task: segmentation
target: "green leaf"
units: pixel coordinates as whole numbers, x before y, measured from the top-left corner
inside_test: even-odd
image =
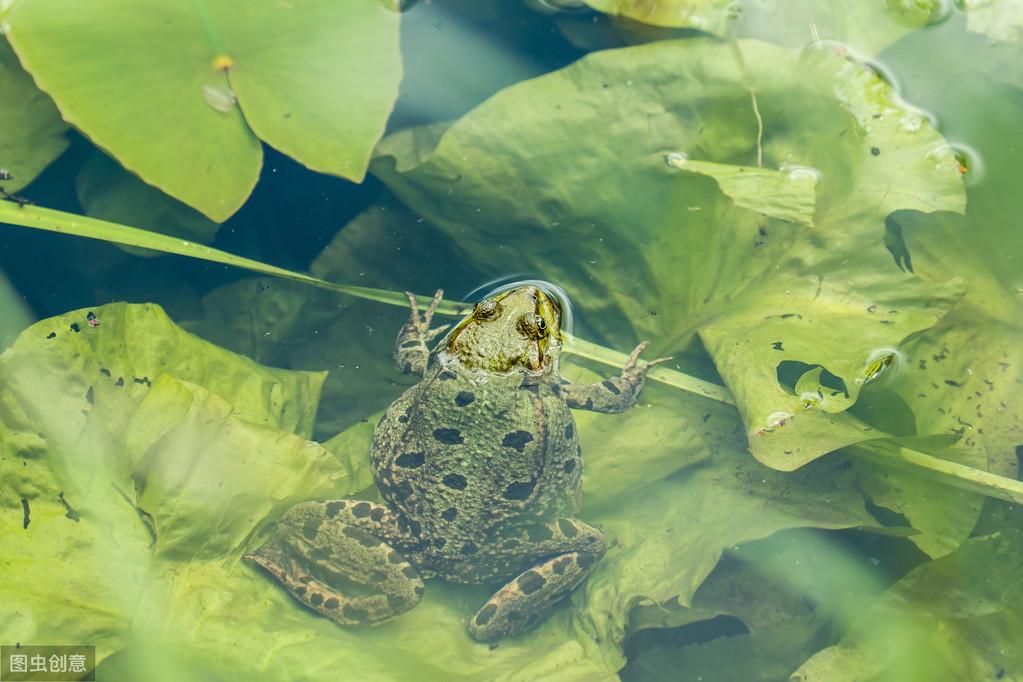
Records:
[[[242,280],[216,289],[203,298],[204,318],[189,324],[194,331],[215,343],[268,364],[307,369],[330,367],[323,402],[318,415],[317,434],[327,438],[387,407],[413,379],[396,372],[391,355],[395,335],[408,316],[406,298],[397,295],[402,307],[380,306],[368,301],[345,300],[335,294],[271,278]],[[356,281],[367,287],[433,292],[436,288],[462,293],[480,280],[444,235],[398,203],[386,198],[349,221],[313,262],[309,270],[322,281]]]
[[[792,676],[800,682],[845,682],[872,680],[908,682],[938,679],[1013,679],[1023,662],[1017,642],[1023,623],[1023,545],[1018,534],[1008,532],[969,540],[954,553],[919,566],[867,608],[838,645],[823,650],[801,666]]]
[[[736,35],[776,42],[795,48],[803,48],[812,42],[821,41],[839,44],[843,49],[874,56],[909,33],[946,19],[951,9],[948,2],[941,0],[886,0],[875,2],[862,2],[858,0],[739,0],[740,11],[733,30]]]
[[[735,3],[730,0],[667,0],[659,2],[650,2],[646,0],[586,0],[586,4],[597,10],[652,25],[675,28],[690,28],[721,35],[727,31]]]
[[[968,143],[968,206],[965,214],[900,212],[890,216],[888,230],[904,251],[904,267],[933,282],[956,274],[968,283],[963,300],[933,328],[909,340],[900,350],[898,365],[884,387],[912,406],[915,433],[947,434],[958,438],[954,446],[929,452],[1013,479],[1018,476],[1017,446],[1023,441],[1023,421],[1014,409],[1023,375],[1023,307],[1019,264],[1023,258],[1023,237],[1018,228],[1023,202],[1016,191],[1018,170],[1023,151],[1003,142],[1023,134],[1018,113],[1023,96],[1014,88],[974,73],[955,94],[946,92],[947,83],[926,83],[923,102],[941,111],[950,135]],[[909,472],[876,473],[862,484],[875,503],[899,511],[924,533],[911,539],[932,556],[942,556],[970,535],[980,513],[981,498],[946,491],[941,493]]]
[[[146,184],[136,176],[126,171],[111,158],[99,152],[95,152],[82,167],[76,179],[76,188],[79,201],[87,214],[105,220],[131,225],[149,225],[167,235],[201,243],[208,243],[212,240],[220,226],[193,209],[151,186]],[[130,252],[142,256],[154,256],[157,252],[129,247],[123,247]]]
[[[835,628],[844,628],[860,613],[863,601],[873,599],[890,584],[885,574],[897,568],[873,556],[871,560],[849,547],[849,536],[798,528],[730,549],[722,561],[696,593],[689,608],[672,602],[636,607],[632,627],[648,631],[635,634],[630,647],[639,654],[630,658],[630,665],[622,671],[623,681],[671,678],[671,670],[686,670],[695,677],[742,682],[783,680],[819,648]],[[734,625],[726,635],[708,642],[698,634],[710,629],[722,615],[738,619],[748,632],[736,635]],[[698,639],[695,643],[677,627],[697,623],[704,628],[689,628]]]
[[[653,354],[678,353],[700,336],[737,401],[755,455],[773,467],[790,471],[831,450],[872,437],[865,427],[831,416],[826,405],[806,411],[802,398],[776,379],[785,361],[823,367],[840,379],[849,398],[833,409],[840,412],[855,401],[876,351],[896,347],[907,335],[933,325],[961,293],[961,283],[926,283],[897,269],[884,246],[884,219],[894,209],[962,210],[965,196],[953,152],[919,112],[901,102],[891,88],[856,60],[824,51],[796,52],[749,40],[733,45],[689,39],[595,53],[558,72],[509,87],[439,134],[436,128],[399,132],[382,141],[373,169],[403,201],[435,223],[485,271],[506,272],[506,250],[492,246],[514,233],[517,266],[559,283],[587,314],[598,339],[620,348],[650,338]],[[783,179],[780,170],[800,177],[794,205],[764,204]],[[577,130],[605,129],[599,146],[579,148]],[[762,158],[755,180],[738,184],[733,179]],[[817,177],[812,229],[807,227],[809,191]],[[679,172],[673,160],[688,157],[684,164],[711,174]],[[822,135],[835,143],[825,148],[816,142]]]
[[[0,308],[6,312],[0,319],[0,351],[5,350],[15,339],[20,332],[34,320],[34,316],[27,306],[23,296],[18,293],[4,273],[0,269]]]
[[[996,41],[1015,43],[1023,42],[1023,3],[1019,0],[960,0],[960,6],[966,14],[968,31],[983,34]]]
[[[808,169],[785,171],[744,166],[732,166],[707,162],[691,161],[682,157],[669,155],[667,163],[682,170],[703,174],[715,179],[721,191],[737,205],[771,217],[812,226],[816,199],[814,189],[819,177]]]
[[[154,384],[130,420],[123,435],[128,453],[142,453],[134,462],[133,473],[138,506],[150,513],[157,542],[157,558],[218,559],[237,552],[258,521],[273,517],[274,513],[303,501],[335,494],[339,481],[344,480],[337,461],[318,444],[236,416],[236,405],[199,386],[163,374]]]
[[[852,476],[841,459],[821,460],[789,475],[770,470],[749,458],[739,446],[715,452],[712,460],[636,490],[612,509],[602,509],[586,517],[601,525],[616,542],[585,586],[585,601],[580,593],[572,599],[581,610],[577,625],[599,643],[601,655],[620,666],[625,663],[619,652],[608,648],[609,641],[622,645],[629,628],[629,612],[639,604],[675,601],[686,606],[693,603],[693,595],[717,564],[725,549],[790,528],[811,527],[825,528],[876,527],[878,523],[864,510],[862,498],[851,486]],[[598,460],[603,452],[585,451],[589,463]]]
[[[112,243],[150,248],[169,254],[177,254],[242,268],[358,298],[405,307],[407,303],[402,295],[392,291],[331,283],[311,276],[247,259],[225,252],[159,234],[62,212],[31,206],[22,206],[0,201],[0,218],[9,224],[108,241]],[[918,471],[960,488],[1016,503],[1023,501],[1023,485],[1012,479],[982,471],[954,462],[948,462],[906,447],[882,448],[879,443],[866,442],[852,450],[857,456]],[[661,366],[656,368],[648,375],[652,380],[728,405],[734,404],[731,394],[720,385]],[[613,367],[622,366],[626,355],[573,336],[565,351],[579,357],[594,360]],[[871,429],[851,419],[845,419],[835,425],[844,435],[844,442],[865,436]],[[437,313],[459,316],[465,305],[449,302],[441,302]]]
[[[167,596],[155,588],[162,556],[227,555],[256,528],[279,515],[295,500],[336,490],[344,484],[344,471],[325,450],[292,433],[310,428],[323,375],[267,369],[182,332],[154,305],[113,304],[44,320],[28,328],[0,358],[0,380],[4,387],[0,408],[0,498],[6,553],[0,561],[4,578],[0,593],[10,617],[0,624],[0,637],[7,641],[91,642],[103,657],[126,644],[134,627],[143,630],[159,616]],[[306,467],[294,468],[297,456]]]
[[[8,192],[16,192],[34,180],[40,172],[64,151],[68,143],[65,133],[67,128],[52,101],[37,89],[31,78],[22,68],[6,39],[0,39],[0,92],[4,93],[0,101],[0,119],[3,123],[0,127],[0,167],[11,175],[11,179],[3,181],[1,186]]]
[[[372,149],[382,132],[394,101],[401,72],[397,41],[398,15],[384,3],[368,0],[339,3],[322,0],[294,4],[264,3],[256,7],[239,0],[223,0],[80,3],[65,0],[27,0],[8,12],[8,38],[40,88],[53,97],[64,118],[142,179],[219,222],[229,217],[246,200],[258,178],[262,160],[261,139],[311,168],[361,182]]]

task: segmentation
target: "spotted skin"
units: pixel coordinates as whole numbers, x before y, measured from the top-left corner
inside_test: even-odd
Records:
[[[373,624],[382,622],[413,607],[423,595],[424,585],[418,571],[396,547],[411,546],[415,542],[409,534],[399,528],[396,515],[387,507],[366,501],[339,500],[327,502],[303,503],[291,508],[281,520],[269,541],[256,551],[243,557],[264,569],[282,584],[288,592],[300,602],[342,625]]]
[[[597,561],[603,553],[568,552],[547,559],[523,572],[507,583],[486,602],[468,622],[469,632],[474,639],[484,642],[494,641],[517,634],[533,626],[556,604],[575,589],[594,569]]]
[[[287,513],[270,542],[251,556],[299,600],[342,624],[381,622],[413,606],[422,592],[422,578],[435,576],[458,583],[503,585],[467,623],[473,638],[491,642],[531,627],[587,577],[607,548],[601,531],[574,518],[581,498],[582,455],[570,407],[620,413],[635,403],[652,363],[638,363],[641,343],[618,376],[590,386],[565,383],[557,365],[561,349],[560,314],[555,301],[536,287],[517,288],[483,301],[430,351],[428,345],[440,332],[428,328],[441,296],[439,290],[420,319],[415,297],[409,294],[411,313],[396,342],[394,357],[398,368],[423,377],[390,406],[374,432],[370,456],[374,480],[385,504],[345,501],[300,505]],[[337,600],[332,609],[324,607],[328,598]]]

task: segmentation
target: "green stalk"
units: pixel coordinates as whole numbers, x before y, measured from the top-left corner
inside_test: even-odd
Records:
[[[262,274],[283,278],[358,298],[404,307],[409,304],[403,293],[364,287],[342,285],[238,256],[200,244],[128,226],[40,207],[0,201],[0,221],[8,224],[88,238],[188,257],[241,268]],[[945,460],[909,448],[873,443],[865,443],[845,448],[854,455],[875,462],[914,470],[951,486],[1023,505],[1023,482]],[[649,379],[729,405],[736,403],[727,388],[663,367],[656,367],[649,373]],[[627,355],[569,335],[565,348],[566,352],[614,367],[622,367]],[[470,307],[466,303],[444,300],[437,309],[439,315],[462,316]],[[425,308],[430,297],[419,297],[419,308]]]

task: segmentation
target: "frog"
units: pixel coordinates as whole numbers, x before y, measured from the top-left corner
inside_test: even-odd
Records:
[[[618,375],[593,384],[571,383],[560,375],[560,357],[564,342],[561,300],[540,286],[522,284],[480,300],[458,324],[430,328],[444,291],[438,290],[421,316],[415,295],[406,291],[411,314],[397,336],[393,356],[398,370],[421,378],[386,409],[373,433],[369,462],[380,500],[350,499],[303,502],[287,510],[264,545],[244,557],[264,570],[298,601],[342,626],[381,624],[413,608],[424,595],[426,578],[498,587],[467,621],[468,634],[477,641],[492,643],[518,634],[537,624],[591,574],[609,546],[602,530],[576,517],[580,509],[583,460],[572,408],[617,414],[634,406],[652,367],[671,358],[639,362],[646,341],[632,351]]]

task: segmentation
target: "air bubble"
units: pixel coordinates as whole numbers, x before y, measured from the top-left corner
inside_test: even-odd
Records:
[[[904,113],[899,122],[899,129],[904,132],[916,133],[923,129],[925,123],[935,130],[938,128],[938,121],[937,117],[934,113],[911,105],[903,102]]]
[[[899,129],[905,132],[909,132],[913,133],[918,132],[922,129],[924,120],[923,117],[913,114],[908,114],[900,120]]]
[[[778,170],[785,173],[788,179],[793,182],[800,183],[810,182],[815,186],[820,182],[823,176],[821,172],[817,169],[809,166],[794,164],[783,163]]]
[[[230,111],[235,105],[237,100],[233,92],[227,86],[220,86],[204,85],[202,89],[203,98],[210,107],[220,112],[225,113]]]
[[[683,152],[676,152],[667,153],[664,158],[666,164],[669,168],[678,169],[684,168],[689,159],[688,155]]]

